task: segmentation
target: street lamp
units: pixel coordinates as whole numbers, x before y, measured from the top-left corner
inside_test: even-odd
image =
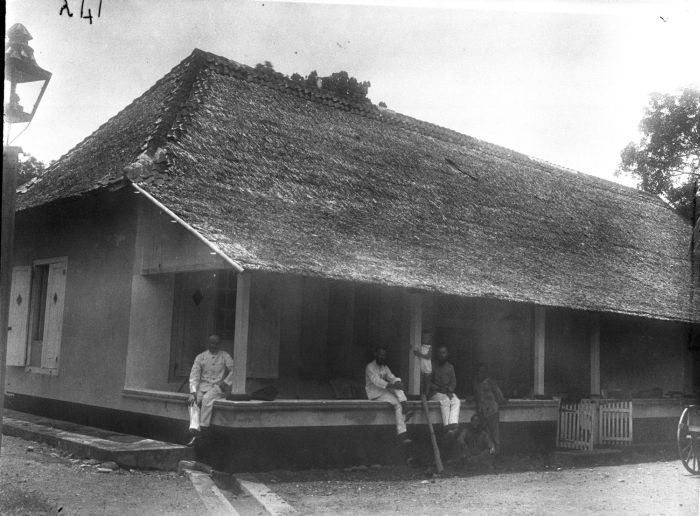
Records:
[[[10,82],[9,101],[4,104],[4,114],[5,122],[10,124],[17,123],[30,123],[47,87],[52,74],[38,66],[35,59],[33,50],[28,43],[33,37],[22,24],[17,23],[10,27],[7,33],[8,41],[5,52],[5,80]],[[31,112],[27,113],[19,103],[20,98],[17,92],[18,84],[23,88],[28,83],[42,82],[41,89],[34,103]],[[26,98],[27,93],[23,93]]]
[[[33,38],[23,24],[15,24],[7,30],[7,42],[5,52],[5,81],[10,83],[8,102],[4,102],[4,124],[29,123],[33,118],[51,77],[51,73],[39,67],[34,58],[34,53],[28,42]],[[16,174],[19,155],[22,151],[20,147],[3,145],[2,188],[0,258],[0,439],[2,435],[2,410],[4,406],[4,394],[10,295],[12,273]],[[41,82],[41,88],[30,112],[26,112],[20,103],[20,98],[17,91],[19,85],[26,100],[31,97],[31,91],[24,91],[25,84]]]

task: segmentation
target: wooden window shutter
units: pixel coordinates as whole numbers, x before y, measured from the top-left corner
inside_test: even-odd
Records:
[[[50,263],[47,287],[47,292],[45,317],[41,364],[42,368],[53,369],[58,368],[59,355],[63,322],[64,299],[66,282],[66,262]]]
[[[7,343],[7,357],[6,364],[9,366],[24,366],[26,362],[27,343],[30,289],[31,283],[31,266],[19,266],[12,269],[12,279],[10,295]]]

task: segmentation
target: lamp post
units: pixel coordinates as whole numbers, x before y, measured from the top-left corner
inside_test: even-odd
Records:
[[[21,148],[9,145],[9,129],[11,124],[25,123],[29,124],[33,118],[51,77],[51,73],[39,67],[34,58],[33,51],[28,42],[33,38],[22,24],[15,24],[8,29],[5,53],[5,81],[10,87],[4,90],[9,93],[8,101],[4,103],[4,127],[8,145],[3,144],[2,189],[2,210],[0,250],[0,402],[0,446],[2,433],[2,413],[4,405],[4,396],[10,296],[12,273],[16,176]],[[41,87],[30,112],[26,112],[20,102],[18,90],[27,98],[31,98],[31,91],[24,93],[25,85],[41,82]]]
[[[9,28],[7,34],[8,41],[5,52],[5,81],[10,83],[9,101],[4,106],[4,114],[5,122],[10,124],[17,123],[30,123],[47,87],[52,74],[38,66],[33,54],[33,50],[28,43],[32,37],[26,28],[21,24],[17,23]],[[18,86],[41,81],[42,86],[30,113],[25,112],[23,107],[19,104],[20,98],[17,92]]]

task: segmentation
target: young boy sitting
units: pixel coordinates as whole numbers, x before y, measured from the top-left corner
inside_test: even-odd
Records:
[[[483,427],[481,420],[478,414],[474,414],[471,419],[471,422],[460,429],[456,438],[464,466],[470,469],[482,469],[484,467],[490,471],[494,469],[493,460],[496,450],[495,444]]]

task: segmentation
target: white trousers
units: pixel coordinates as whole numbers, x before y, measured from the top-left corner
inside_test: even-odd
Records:
[[[430,399],[440,403],[442,418],[444,425],[454,425],[459,423],[460,402],[459,398],[455,395],[451,398],[447,395],[442,393],[435,393]]]
[[[215,400],[225,398],[225,395],[223,394],[218,386],[215,386],[205,393],[199,392],[197,394],[197,399],[195,404],[189,406],[190,424],[189,428],[193,430],[200,430],[200,427],[208,427],[210,424],[213,408],[213,404]]]
[[[391,391],[386,390],[381,394],[373,400],[388,402],[393,406],[395,414],[397,434],[401,434],[406,432],[406,424],[402,409],[401,403],[407,400],[405,393],[401,390]]]

